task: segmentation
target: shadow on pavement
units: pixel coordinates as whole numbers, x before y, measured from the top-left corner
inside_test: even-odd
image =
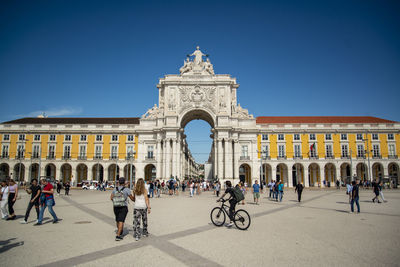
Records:
[[[7,240],[4,240],[0,241],[0,245],[3,247],[0,247],[0,253],[6,252],[7,251],[15,247],[21,246],[25,244],[24,243],[23,241],[21,242],[11,243],[12,241],[16,239],[17,238],[11,238]]]

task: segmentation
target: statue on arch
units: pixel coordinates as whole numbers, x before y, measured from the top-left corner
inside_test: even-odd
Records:
[[[196,65],[200,65],[203,61],[203,56],[206,56],[207,58],[208,55],[202,53],[199,48],[201,47],[197,46],[196,49],[190,56],[195,56],[194,61],[194,62]]]

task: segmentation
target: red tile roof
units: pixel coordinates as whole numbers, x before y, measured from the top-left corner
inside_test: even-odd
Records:
[[[355,124],[386,123],[395,123],[397,122],[384,119],[368,116],[274,116],[261,116],[256,118],[256,124],[292,124],[296,123],[311,124],[317,123],[322,124],[333,124],[337,123],[350,124]]]
[[[139,118],[135,117],[121,118],[78,118],[80,117],[74,118],[58,118],[54,117],[48,118],[42,118],[36,117],[34,118],[23,118],[5,122],[2,124],[139,124]]]

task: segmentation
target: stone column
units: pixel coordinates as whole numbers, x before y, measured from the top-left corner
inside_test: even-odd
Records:
[[[161,179],[162,175],[161,163],[162,159],[161,154],[161,140],[157,139],[157,143],[156,150],[157,148],[156,161],[157,159],[156,168],[156,177],[157,179]]]
[[[293,187],[293,174],[292,167],[289,168],[288,166],[288,187]]]
[[[217,138],[214,138],[214,144],[213,142],[214,148],[214,155],[213,159],[214,161],[213,171],[214,179],[217,175],[218,177],[218,145]],[[220,178],[219,176],[218,178]]]
[[[88,166],[87,180],[93,180],[93,166],[88,167],[90,166]]]
[[[165,179],[170,179],[171,173],[171,165],[170,167],[171,159],[171,148],[170,139],[166,139],[166,163],[165,161],[166,168]]]
[[[238,140],[234,140],[234,144],[233,159],[233,179],[239,179],[239,160],[238,162],[239,156],[239,149]]]
[[[222,139],[218,139],[218,178],[221,179],[225,179],[223,171],[224,171],[223,156],[223,152]]]
[[[276,176],[277,174],[276,167],[278,166],[271,166],[272,179],[271,177],[271,179],[275,181],[277,180]]]
[[[182,181],[183,180],[182,177],[181,171],[182,167],[181,162],[181,140],[182,139],[178,138],[177,143],[177,155],[176,153],[177,158],[176,163],[177,161],[177,174],[178,178]]]
[[[229,168],[231,167],[229,163],[229,141],[227,140],[225,140],[224,145],[224,179],[231,178],[229,175]]]
[[[174,139],[172,141],[172,158],[171,156],[172,160],[172,174],[174,177],[175,178],[177,174],[177,145],[177,141],[178,140]]]
[[[232,155],[233,157],[232,153],[233,149],[232,148],[232,140],[230,139],[226,142],[227,158],[226,162],[227,166],[227,170],[226,174],[227,178],[232,179],[233,177],[233,168],[232,159],[233,161]]]
[[[305,187],[309,187],[309,168],[308,168],[309,166],[305,167],[304,168],[304,185]]]
[[[330,185],[332,186],[336,186],[336,180],[342,181],[341,180],[340,166],[335,168],[337,169],[335,170],[336,172],[336,179],[334,181],[334,185]]]
[[[319,166],[319,173],[321,188],[324,187],[325,187],[324,182],[326,178],[325,175],[325,171],[323,168],[321,171],[321,166]]]
[[[166,147],[167,139],[165,139],[163,140],[162,149],[162,179],[166,179]]]

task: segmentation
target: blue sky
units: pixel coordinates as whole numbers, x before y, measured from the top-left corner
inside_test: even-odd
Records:
[[[210,57],[215,73],[235,76],[239,82],[238,102],[256,116],[325,115],[370,115],[400,121],[399,97],[400,93],[400,1],[297,1],[99,1],[16,1],[6,0],[0,2],[0,86],[2,101],[0,122],[26,116],[36,116],[43,111],[50,116],[109,117],[140,116],[157,102],[158,92],[156,86],[159,78],[165,75],[178,73],[186,54],[191,53],[198,44]],[[193,121],[186,128],[192,151],[198,160],[204,161],[210,148],[209,126],[203,122]]]

